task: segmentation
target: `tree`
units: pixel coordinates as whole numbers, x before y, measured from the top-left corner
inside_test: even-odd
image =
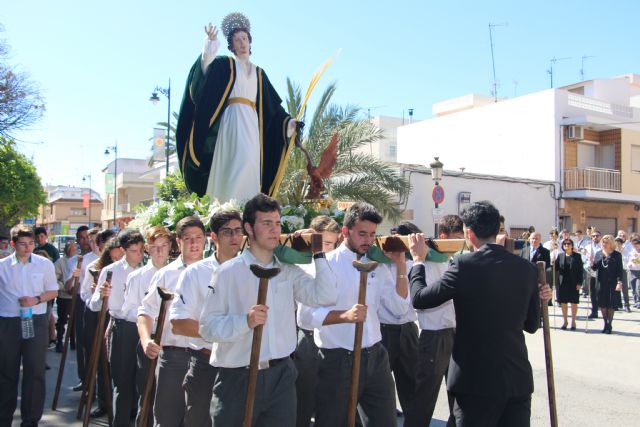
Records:
[[[323,93],[310,122],[306,124],[302,145],[309,153],[315,166],[334,134],[338,133],[339,139],[336,163],[330,178],[325,181],[326,195],[331,199],[343,201],[364,201],[370,203],[392,220],[397,220],[402,212],[397,201],[408,195],[411,189],[408,180],[398,173],[395,167],[359,150],[367,144],[380,140],[383,136],[382,131],[366,120],[358,119],[361,109],[352,105],[341,107],[329,103],[336,90],[336,84],[331,84]],[[296,206],[302,203],[310,182],[306,167],[306,159],[298,148],[294,148],[291,153],[285,174],[277,196],[282,203]],[[288,94],[287,105],[290,113],[294,117],[300,109],[301,99],[300,88],[287,79]]]
[[[24,218],[37,216],[39,206],[46,202],[46,197],[39,177],[33,162],[16,150],[15,142],[0,136],[0,226],[10,227]]]
[[[44,111],[44,103],[35,84],[30,79],[27,73],[19,71],[18,69],[10,65],[8,60],[9,52],[9,47],[5,39],[0,39],[0,136],[9,137],[15,131],[27,128],[41,118]],[[0,23],[0,32],[5,31]]]

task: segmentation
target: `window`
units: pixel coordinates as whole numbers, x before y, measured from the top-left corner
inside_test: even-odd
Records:
[[[631,148],[631,171],[634,172],[640,172],[640,146],[632,145]]]
[[[84,208],[70,208],[70,216],[82,216],[86,215],[86,209]]]

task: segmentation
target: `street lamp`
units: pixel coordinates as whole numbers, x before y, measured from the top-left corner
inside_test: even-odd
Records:
[[[117,194],[117,162],[118,158],[117,139],[114,146],[110,146],[106,147],[104,154],[109,155],[111,149],[114,153],[115,158],[114,163],[113,186],[114,187],[113,216],[113,226],[115,230],[117,225],[116,218]]]
[[[91,208],[92,188],[92,178],[91,174],[88,175],[84,175],[82,178],[83,184],[83,186],[86,181],[87,177],[89,181],[89,192],[88,209],[88,226],[92,229],[93,225],[91,217]]]
[[[432,194],[432,198],[434,202],[435,206],[434,213],[434,238],[438,238],[438,223],[437,218],[439,205],[444,201],[444,190],[440,183],[442,179],[443,173],[443,163],[439,161],[439,157],[434,157],[435,161],[429,164],[431,171],[432,178],[435,182]]]
[[[166,144],[165,149],[166,161],[165,170],[167,177],[169,173],[169,155],[170,135],[171,101],[171,82],[169,78],[168,86],[166,89],[158,86],[155,88],[149,100],[155,105],[161,100],[158,96],[158,92],[162,94],[166,97],[168,101],[167,114],[167,125]]]

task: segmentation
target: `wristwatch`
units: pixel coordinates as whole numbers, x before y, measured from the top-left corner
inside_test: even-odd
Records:
[[[37,304],[40,304],[42,301],[40,296],[38,295],[36,296],[37,302]]]
[[[323,252],[319,252],[313,255],[313,257],[314,261],[316,259],[322,259],[326,258],[325,253]]]

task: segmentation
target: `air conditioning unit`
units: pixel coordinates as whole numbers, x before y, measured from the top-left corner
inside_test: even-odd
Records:
[[[583,128],[580,126],[568,126],[567,131],[567,139],[583,139]]]

